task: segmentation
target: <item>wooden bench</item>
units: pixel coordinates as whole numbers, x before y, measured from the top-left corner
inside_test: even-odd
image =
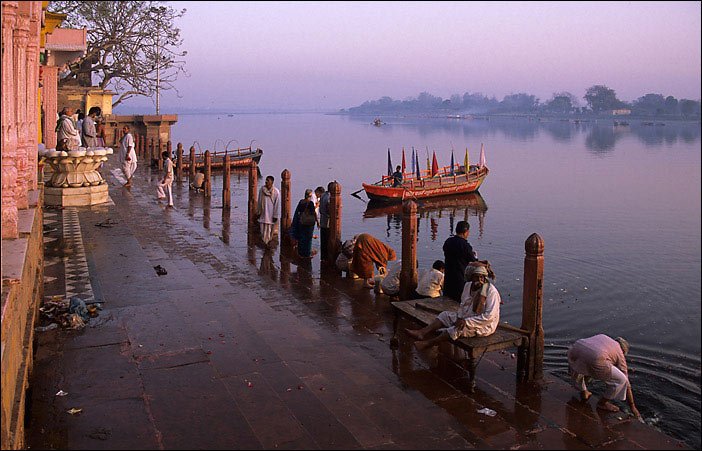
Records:
[[[475,388],[475,374],[478,363],[486,352],[518,347],[517,374],[518,379],[524,379],[526,372],[526,362],[528,351],[529,336],[528,332],[505,323],[500,323],[494,333],[488,336],[463,338],[449,342],[467,352],[467,367],[469,374],[471,393]],[[391,341],[391,347],[398,347],[398,329],[400,316],[404,316],[424,325],[431,323],[439,313],[446,310],[454,311],[458,309],[459,304],[450,298],[440,297],[406,301],[391,302],[394,312],[394,335]]]

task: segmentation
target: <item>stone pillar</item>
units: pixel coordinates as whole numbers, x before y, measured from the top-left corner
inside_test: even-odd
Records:
[[[231,205],[230,181],[231,167],[230,169],[231,158],[227,154],[224,158],[223,175],[222,198],[222,203],[223,209],[230,209]]]
[[[38,156],[37,152],[39,139],[38,132],[40,117],[38,102],[39,64],[38,62],[41,20],[41,4],[38,2],[30,2],[29,30],[29,40],[27,46],[27,87],[28,91],[27,100],[28,148],[28,187],[31,191],[37,188],[38,166]]]
[[[196,163],[195,150],[194,146],[191,146],[189,150],[189,181],[190,183],[194,183],[196,171]]]
[[[176,181],[181,183],[183,178],[183,147],[182,143],[178,143],[176,152],[177,156],[176,157],[177,161],[176,174]]]
[[[523,291],[522,329],[529,331],[529,348],[527,352],[527,364],[526,373],[529,380],[541,378],[543,373],[544,333],[542,323],[543,291],[543,259],[544,241],[538,234],[534,233],[525,240],[525,249]]]
[[[253,228],[255,225],[255,221],[257,198],[257,163],[254,160],[249,167],[249,174],[248,182],[249,180],[248,213],[248,223],[250,228]]]
[[[14,77],[14,93],[16,101],[15,119],[17,136],[17,145],[15,157],[15,162],[17,173],[15,197],[17,209],[28,209],[28,155],[29,151],[27,113],[27,97],[29,93],[27,83],[27,60],[26,51],[29,35],[29,16],[22,13],[22,6],[18,15],[13,37]]]
[[[280,191],[281,195],[281,213],[279,221],[280,221],[280,230],[281,246],[290,244],[289,230],[291,226],[291,199],[290,186],[291,174],[288,169],[284,169],[281,173],[281,187]]]
[[[338,182],[333,181],[330,188],[329,211],[329,233],[327,247],[327,261],[332,268],[340,251],[341,236],[342,214],[341,186]]]
[[[211,186],[211,155],[209,150],[206,150],[204,155],[205,163],[204,169],[205,189],[204,194],[206,198],[210,198],[212,193]]]
[[[14,86],[15,82],[13,46],[13,31],[17,17],[17,2],[3,1],[2,6],[2,40],[3,44],[2,59],[2,87],[1,136],[2,144],[0,148],[2,169],[2,238],[18,238],[18,217],[16,197],[17,181],[17,169],[15,165],[15,160],[17,149],[17,128],[15,110]]]
[[[43,125],[43,137],[46,148],[55,148],[57,143],[57,135],[55,129],[56,125],[58,108],[57,101],[58,75],[58,67],[52,66],[42,66],[42,103],[44,112]]]
[[[414,201],[408,200],[403,203],[402,243],[402,267],[400,275],[400,299],[404,301],[410,299],[413,291],[417,286],[417,259],[416,261],[417,250],[416,246],[417,240],[417,206]]]

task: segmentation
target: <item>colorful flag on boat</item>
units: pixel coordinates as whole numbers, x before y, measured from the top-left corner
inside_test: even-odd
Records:
[[[411,172],[415,172],[416,160],[415,150],[413,146],[412,148],[411,167]]]
[[[401,166],[402,172],[403,174],[405,171],[406,166],[405,157],[405,151],[403,146],[402,148],[402,162]]]
[[[426,156],[427,170],[430,174],[431,170],[431,165],[429,156],[428,151],[428,145],[426,148]]]
[[[390,150],[388,147],[388,176],[392,176],[393,172],[393,170],[391,160]]]
[[[436,176],[438,174],[439,168],[437,160],[435,153],[435,151],[433,151],[433,155],[431,169],[431,173],[432,177]]]
[[[455,175],[454,166],[454,154],[452,149],[451,158],[451,164],[450,175]]]
[[[468,148],[466,146],[466,149],[464,159],[464,164],[466,175],[469,171],[469,168],[470,164]]]
[[[486,162],[485,158],[484,147],[483,143],[481,143],[481,149],[480,154],[479,165],[481,168],[486,166]]]

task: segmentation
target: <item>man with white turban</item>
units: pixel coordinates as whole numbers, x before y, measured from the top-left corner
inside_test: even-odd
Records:
[[[429,324],[423,328],[417,330],[405,329],[407,333],[418,340],[414,345],[419,351],[436,345],[442,342],[466,337],[479,336],[487,336],[495,332],[499,322],[501,298],[499,292],[488,279],[489,273],[487,267],[483,265],[467,265],[465,272],[466,283],[461,296],[461,303],[457,311],[443,311]],[[428,334],[439,331],[438,336],[425,340]]]
[[[577,340],[571,347],[568,352],[569,371],[575,387],[580,390],[581,399],[586,400],[593,394],[587,390],[586,378],[594,378],[604,381],[607,387],[605,393],[597,404],[597,408],[606,411],[617,412],[621,409],[613,404],[609,401],[615,399],[621,401],[627,400],[632,413],[635,417],[640,418],[640,414],[635,405],[631,385],[628,378],[627,364],[625,356],[629,350],[629,343],[623,338],[619,337],[613,339],[606,335],[601,334]]]
[[[120,155],[123,172],[127,181],[124,186],[126,187],[130,187],[132,178],[137,168],[137,159],[135,149],[135,142],[128,125],[124,125],[122,129],[123,135],[120,141]]]

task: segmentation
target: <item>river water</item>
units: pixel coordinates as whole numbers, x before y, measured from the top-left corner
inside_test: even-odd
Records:
[[[476,163],[483,143],[490,172],[478,194],[420,204],[418,256],[420,269],[429,268],[434,260],[443,259],[442,246],[458,220],[467,219],[471,226],[469,241],[482,259],[489,259],[497,275],[496,285],[503,296],[502,319],[520,325],[524,240],[536,231],[545,241],[543,328],[545,332],[545,370],[565,379],[567,370],[566,350],[574,340],[600,333],[627,338],[632,346],[628,358],[636,401],[647,422],[699,449],[700,445],[701,234],[700,197],[700,123],[670,122],[648,125],[634,119],[624,126],[605,120],[579,122],[520,118],[460,119],[382,118],[386,125],[371,126],[372,118],[316,114],[222,114],[218,115],[181,115],[172,130],[173,142],[205,151],[248,146],[262,147],[261,176],[274,175],[278,187],[283,168],[292,171],[292,208],[308,189],[336,180],[341,184],[343,208],[342,240],[365,231],[383,239],[401,254],[401,214],[399,208],[370,208],[364,200],[351,196],[365,182],[375,182],[387,169],[387,149],[391,152],[393,166],[400,163],[403,146],[409,168],[412,148],[418,150],[423,168],[434,150],[440,165],[449,165],[452,148],[456,162],[462,161],[467,146],[471,162]],[[244,241],[247,187],[246,172],[232,173],[232,221],[222,229],[221,216],[191,207],[190,215],[233,244]],[[221,205],[221,176],[214,177],[212,206]],[[319,279],[319,258],[313,259],[313,274]],[[181,188],[175,188],[176,197],[187,193]]]

